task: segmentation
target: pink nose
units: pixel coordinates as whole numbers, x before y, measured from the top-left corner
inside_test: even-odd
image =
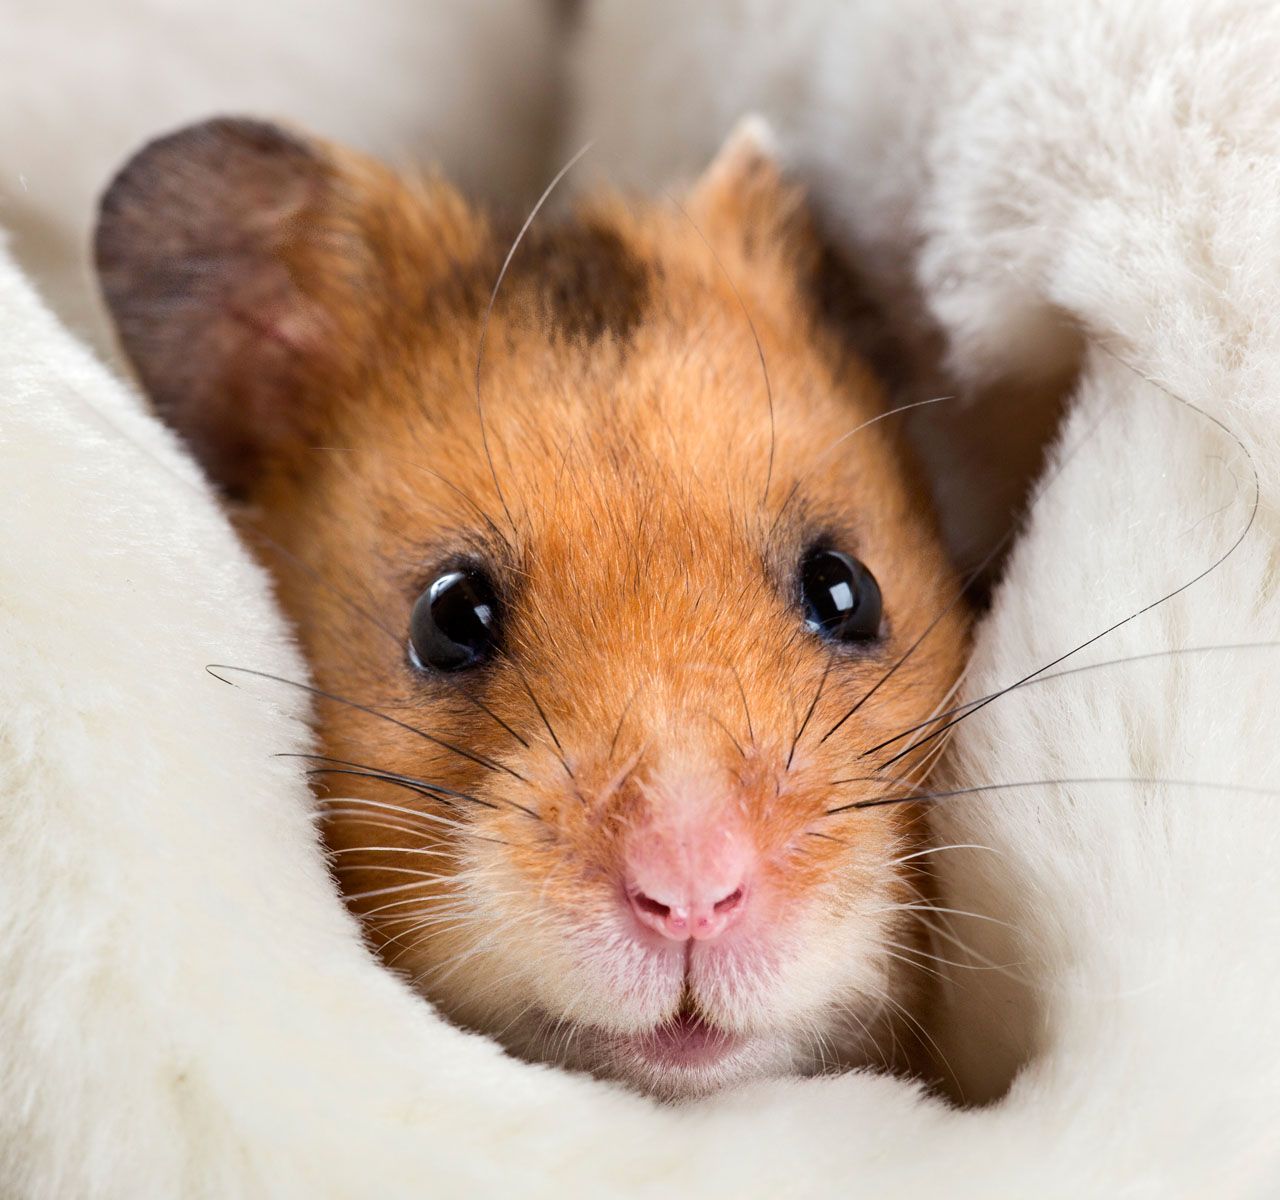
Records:
[[[755,853],[746,838],[736,830],[721,825],[678,829],[648,828],[633,836],[628,846],[626,890],[633,912],[644,925],[675,941],[712,939],[723,933],[744,912]]]

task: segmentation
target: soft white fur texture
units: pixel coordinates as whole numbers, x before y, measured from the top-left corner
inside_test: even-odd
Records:
[[[548,0],[119,0],[5,0],[0,17],[0,222],[10,233],[12,250],[62,317],[106,346],[106,327],[91,278],[89,249],[95,202],[110,177],[144,141],[183,124],[223,113],[285,119],[398,163],[439,164],[471,191],[515,201],[540,185],[555,98],[555,12]]]
[[[942,854],[946,904],[1003,920],[956,927],[982,969],[956,969],[947,1052],[974,1095],[994,1089],[1016,1060],[1029,1060],[1009,1095],[989,1108],[954,1112],[900,1081],[858,1076],[757,1086],[688,1110],[663,1110],[599,1084],[520,1064],[443,1025],[366,955],[325,874],[298,765],[272,755],[307,744],[300,704],[283,688],[222,685],[202,668],[223,660],[296,675],[301,669],[265,587],[170,436],[54,322],[11,263],[0,274],[0,1032],[0,1195],[21,1197],[324,1196],[1270,1196],[1280,1191],[1280,891],[1280,798],[1175,786],[1025,788],[940,805],[942,837],[986,848]],[[636,171],[695,166],[741,107],[764,106],[857,249],[874,243],[885,289],[922,295],[961,379],[1030,371],[1065,317],[1087,334],[1059,476],[1037,507],[978,643],[969,694],[1012,681],[1199,572],[1229,547],[1250,513],[1255,469],[1262,505],[1248,539],[1219,571],[1078,657],[1090,661],[1173,647],[1279,640],[1280,302],[1280,14],[1244,5],[959,4],[615,3],[592,9],[581,102]],[[1049,681],[996,702],[957,730],[955,782],[1142,775],[1280,787],[1273,650],[1189,654]],[[1254,468],[1218,426],[1142,380],[1115,355],[1229,425],[1247,442]]]

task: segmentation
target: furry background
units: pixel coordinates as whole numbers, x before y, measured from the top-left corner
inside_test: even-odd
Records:
[[[301,669],[267,591],[183,454],[130,390],[74,343],[10,262],[0,275],[0,1087],[0,1194],[18,1196],[963,1195],[1273,1196],[1280,1188],[1280,903],[1276,651],[1255,644],[1280,641],[1276,503],[1280,495],[1280,87],[1280,17],[1271,5],[927,3],[609,2],[588,4],[575,62],[575,123],[598,133],[610,167],[648,180],[699,166],[743,107],[764,108],[835,232],[932,365],[974,393],[1015,378],[1038,403],[1065,370],[1076,378],[1050,476],[980,634],[967,695],[1009,684],[1198,575],[1250,532],[1221,568],[1063,664],[1061,669],[1140,653],[1190,651],[1055,679],[1011,693],[957,727],[951,785],[1133,777],[1178,783],[1034,785],[958,797],[937,807],[943,840],[982,848],[943,853],[945,904],[987,918],[955,923],[945,1050],[969,1096],[1007,1095],[988,1108],[951,1111],[902,1082],[864,1076],[774,1083],[673,1112],[593,1082],[506,1060],[488,1043],[447,1028],[366,955],[324,872],[303,777],[279,751],[307,744],[300,706],[276,689],[230,688],[203,672],[209,661],[236,661],[295,676]],[[492,3],[420,11],[422,44],[480,46],[472,73],[382,72],[365,111],[360,87],[331,86],[357,35],[400,45],[395,6],[283,19],[231,5],[256,53],[293,113],[340,136],[366,117],[382,147],[408,137],[418,113],[447,114],[463,156],[491,130],[463,100],[477,79],[515,123],[523,92],[502,93],[504,47],[536,6]],[[26,98],[64,95],[85,143],[6,139],[4,184],[84,197],[125,149],[97,139],[95,121],[133,137],[190,114],[158,103],[162,64],[186,54],[225,81],[213,35],[166,40],[160,8],[137,5],[138,59],[101,56],[139,89],[105,90],[123,117],[73,104],[83,60],[53,51],[32,56]],[[65,218],[31,200],[72,247],[90,219],[68,198]]]

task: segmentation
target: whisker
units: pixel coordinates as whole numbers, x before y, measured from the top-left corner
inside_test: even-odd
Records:
[[[950,926],[951,922],[944,918],[937,923],[929,920],[926,911],[920,911],[915,918],[921,922],[934,938],[941,938],[955,947],[960,953],[973,961],[969,962],[960,961],[950,964],[959,969],[979,969],[997,972],[1026,986],[1040,988],[1039,984],[1017,969],[1030,965],[1027,960],[1011,963],[999,963],[982,954],[954,933]],[[967,917],[980,918],[982,914],[964,913]],[[1007,924],[1008,929],[1016,930],[1018,926]]]
[[[1280,796],[1280,789],[1259,787],[1242,784],[1154,777],[1130,776],[1111,777],[1079,777],[1001,782],[927,793],[873,798],[854,802],[826,810],[828,816],[848,811],[904,803],[920,803],[1021,788],[1121,785],[1170,787],[1189,790],[1204,789],[1259,796]],[[837,784],[869,781],[866,779],[848,779],[833,781]]]
[[[406,875],[432,883],[437,883],[451,881],[453,877],[449,875],[423,871],[417,868],[392,866],[374,863],[339,863],[332,868],[335,872],[346,873],[361,871],[376,871],[380,873]]]
[[[447,804],[452,799],[465,800],[490,809],[497,809],[496,804],[478,797],[413,777],[383,770],[351,761],[324,756],[304,754],[282,754],[278,757],[292,757],[335,764],[331,766],[320,766],[307,769],[308,774],[329,774],[367,778],[396,785],[421,794],[428,798],[438,799]]]
[[[388,845],[369,845],[367,846],[346,846],[329,850],[328,854],[331,858],[339,855],[356,853],[363,854],[373,854],[377,853],[419,855],[427,856],[435,858],[452,858],[456,860],[458,856],[445,854],[437,849],[430,847],[411,847]]]
[[[805,473],[796,480],[785,496],[766,535],[766,541],[772,540],[778,525],[787,508],[805,483],[828,458],[847,440],[863,430],[891,417],[919,408],[957,399],[956,395],[949,395],[930,398],[905,404],[878,414],[859,423],[825,448],[822,455],[806,469]]]
[[[450,929],[465,925],[467,917],[454,917],[444,920],[414,925],[398,934],[386,936],[380,945],[380,952],[385,956],[389,948],[399,945],[399,952],[386,960],[386,966],[393,971],[406,955],[410,954],[430,938]],[[410,942],[403,942],[407,938],[415,939]]]
[[[267,544],[277,553],[288,559],[290,563],[302,570],[314,581],[339,598],[351,611],[371,624],[390,639],[398,652],[402,651],[405,639],[389,627],[299,556],[272,537],[254,526],[246,526],[247,535]],[[493,721],[527,749],[529,745],[518,733],[487,706],[465,689],[454,679],[444,675],[443,682]],[[442,479],[436,471],[431,473]]]
[[[291,564],[304,572],[310,579],[335,596],[354,613],[367,621],[399,645],[401,640],[391,629],[315,568],[264,531],[253,525],[246,525],[244,531],[249,538],[267,546],[274,552],[286,558]]]
[[[456,796],[492,810],[498,810],[501,806],[479,798],[430,785],[421,786],[393,775],[374,771],[367,771],[333,767],[316,767],[308,770],[308,775],[338,775],[365,778],[398,786],[449,805],[448,796]],[[501,797],[504,803],[532,818],[541,821],[541,816],[523,804],[508,797]],[[339,802],[346,803],[354,798],[344,797]],[[461,825],[454,825],[461,830],[468,827]]]
[[[570,779],[574,780],[573,773],[565,757],[563,747],[542,706],[534,693],[522,668],[514,660],[510,660],[515,668],[523,686],[554,745],[561,765]]]
[[[376,916],[377,920],[372,922],[380,927],[402,924],[408,921],[421,921],[452,918],[461,914],[480,915],[479,911],[471,899],[461,891],[456,889],[443,889],[423,895],[413,896],[391,902],[376,909],[365,910],[359,914],[362,921],[369,921]],[[409,910],[397,916],[378,916],[385,911],[390,911],[397,908]],[[456,883],[458,877],[454,876],[449,882]]]
[[[404,940],[430,931],[437,932],[460,925],[475,918],[476,914],[469,906],[455,905],[451,908],[436,910],[422,903],[425,898],[416,897],[392,903],[398,906],[417,905],[402,915],[378,916],[372,920],[367,913],[360,914],[362,920],[376,927],[378,934],[386,939],[387,945],[398,942],[403,944]],[[406,926],[399,932],[393,934],[389,932],[394,926]],[[381,908],[391,909],[390,904]]]
[[[743,706],[750,742],[754,749],[756,740],[749,706],[745,689],[740,673],[736,665],[731,664]]]
[[[1253,498],[1248,518],[1240,532],[1225,552],[1194,576],[1168,593],[1145,605],[1046,664],[976,704],[966,712],[952,718],[945,724],[920,738],[880,765],[887,767],[976,713],[1005,695],[1148,612],[1180,595],[1223,565],[1243,543],[1253,528],[1260,506],[1260,480],[1254,459],[1241,437],[1223,422],[1198,406],[1175,394],[1137,370],[1105,346],[1100,346],[1105,352],[1169,398],[1194,412],[1217,427],[1232,440],[1244,455],[1252,474]]]
[[[950,959],[936,953],[895,943],[886,943],[907,954],[913,954],[943,966],[966,971],[992,971],[1003,972],[1003,968],[997,965],[975,962],[969,962]],[[923,968],[923,964],[918,964],[924,969],[929,969],[941,979],[949,978],[945,973],[929,968]]]
[[[982,844],[972,843],[951,843],[942,845],[927,847],[901,857],[889,860],[888,865],[898,865],[909,861],[945,851],[966,849],[986,851],[992,853],[999,854],[1000,852],[991,847]]]
[[[511,263],[518,249],[537,216],[560,182],[591,148],[592,143],[588,142],[577,151],[559,171],[547,186],[529,213],[517,234],[502,264],[490,295],[482,321],[478,340],[474,387],[475,403],[483,450],[498,497],[514,536],[516,526],[499,481],[489,443],[483,410],[481,390],[482,368],[487,334],[496,300]]]
[[[793,740],[786,762],[785,769],[790,771],[797,748],[804,733],[808,726],[819,701],[833,665],[834,659],[829,655],[813,698]]]
[[[706,711],[703,715],[718,727],[726,736],[743,759],[747,757],[745,750],[724,722],[714,714]]]
[[[335,702],[385,721],[489,770],[506,772],[523,783],[528,782],[510,767],[451,744],[378,710],[316,687],[267,672],[228,664],[209,664],[205,669],[210,675],[231,686],[237,686],[218,675],[218,671],[233,671],[272,681],[296,688],[314,696]]]
[[[423,836],[427,831],[405,823],[376,820],[368,813],[356,808],[329,808],[323,815],[325,819],[331,820],[341,818],[351,824],[358,824],[364,827],[417,836]],[[346,800],[336,800],[332,802],[339,805]],[[435,844],[442,845],[447,844],[442,841]]]
[[[387,963],[389,968],[394,969],[408,956],[432,938],[445,931],[464,928],[470,919],[464,915],[445,921],[424,924],[418,927],[409,929],[387,940],[386,945],[389,946],[407,937],[414,940],[402,943],[400,950]]]
[[[442,825],[449,829],[466,830],[466,825],[435,814],[362,797],[342,796],[344,797],[318,797],[317,805],[354,805],[358,807],[366,807],[408,816],[426,823]]]
[[[477,955],[491,951],[495,941],[500,935],[506,932],[516,923],[515,918],[486,930],[486,936],[473,944],[470,948],[439,963],[431,966],[412,980],[412,986],[417,990],[429,977],[433,986],[439,986],[462,965]]]
[[[435,881],[429,880],[422,880],[417,882],[398,884],[352,894],[344,893],[344,899],[348,901],[354,901],[362,899],[403,892],[408,890],[422,888]]]
[[[485,715],[506,732],[518,743],[526,749],[530,748],[527,740],[508,723],[494,712],[490,707],[481,701],[448,675],[438,676],[457,694],[461,696]]]
[[[908,1024],[921,1046],[928,1047],[950,1077],[957,1097],[964,1100],[964,1091],[959,1078],[946,1055],[921,1021],[908,1010],[906,1006],[886,992],[878,992],[879,999],[902,1017]]]
[[[960,916],[985,921],[1011,929],[1017,928],[1012,923],[984,914],[926,903],[920,904],[894,904],[881,909],[873,910],[877,914],[893,912],[928,913],[940,913]]]
[[[909,659],[953,609],[962,601],[968,590],[1010,542],[1021,526],[1021,522],[1014,522],[996,542],[982,559],[963,579],[952,597],[896,661],[823,736],[820,742],[825,742],[850,720]],[[1082,447],[1093,437],[1109,411],[1105,410],[1036,489],[1026,508],[1027,513],[1032,511],[1041,498],[1060,477]]]
[[[606,761],[611,762],[613,758],[626,718],[641,689],[637,687],[632,693],[622,711],[612,737]]]
[[[884,948],[882,952],[888,957],[896,960],[932,976],[943,982],[948,977],[938,970],[923,963],[910,958],[890,948],[898,945],[898,943],[883,941],[879,944]]]
[[[1221,644],[1178,648],[1137,654],[1032,677],[1007,689],[1011,691],[1034,686],[1106,668],[1171,657],[1221,651],[1259,650],[1280,648],[1280,641]],[[972,708],[984,701],[997,698],[1002,692],[996,691],[956,706],[926,719],[877,744],[864,752],[862,756],[869,756],[930,725]]]

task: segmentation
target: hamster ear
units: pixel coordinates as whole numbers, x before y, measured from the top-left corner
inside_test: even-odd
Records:
[[[690,213],[707,235],[717,240],[736,239],[749,255],[760,241],[792,236],[798,222],[803,222],[804,202],[801,190],[787,181],[779,164],[776,137],[766,119],[754,114],[741,118],[707,168],[693,186],[689,199]]]
[[[316,399],[359,354],[377,312],[377,281],[361,214],[375,194],[398,187],[392,176],[369,163],[261,122],[220,118],[181,130],[145,146],[117,175],[101,201],[94,246],[101,285],[124,348],[161,415],[184,435],[210,475],[231,495],[247,495],[265,457],[314,437],[320,420]]]

